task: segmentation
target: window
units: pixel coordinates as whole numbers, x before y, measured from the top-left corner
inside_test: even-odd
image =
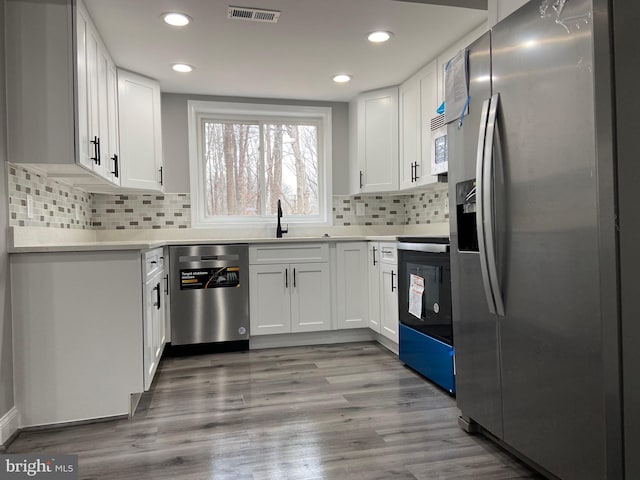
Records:
[[[331,115],[330,108],[282,106],[189,101],[190,162],[193,221],[194,226],[211,226],[217,224],[273,223],[277,210],[277,200],[281,199],[286,223],[328,224],[328,202],[330,198],[330,141]]]

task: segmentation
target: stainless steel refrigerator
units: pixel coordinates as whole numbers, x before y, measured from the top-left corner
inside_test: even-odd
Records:
[[[640,167],[638,107],[640,8],[638,2],[605,0],[533,0],[519,9],[467,48],[468,110],[465,116],[448,124],[452,297],[457,399],[463,428],[479,427],[544,473],[564,479],[640,479],[640,379],[640,233]]]

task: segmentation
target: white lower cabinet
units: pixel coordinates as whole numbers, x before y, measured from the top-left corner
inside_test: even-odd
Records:
[[[370,301],[368,306],[369,322],[369,327],[377,333],[381,333],[380,326],[380,271],[379,242],[368,242],[368,288]]]
[[[369,324],[370,328],[398,344],[398,325],[399,321],[398,300],[397,250],[395,243],[386,243],[370,242],[368,249],[368,281],[369,293],[371,300],[369,308]]]
[[[288,273],[288,264],[286,265],[250,265],[250,335],[291,333],[291,296],[288,281],[285,277]]]
[[[336,260],[335,264],[336,274],[337,329],[366,328],[369,324],[369,292],[368,283],[362,280],[367,278],[368,269],[367,264],[367,242],[345,242],[336,244]],[[372,297],[377,299],[377,295]]]
[[[136,250],[40,253],[10,254],[16,406],[20,413],[24,427],[77,421],[132,413],[131,394],[144,392],[145,386],[145,285],[147,281],[144,275],[140,251]]]
[[[394,342],[398,343],[398,329],[399,317],[398,313],[397,270],[397,266],[383,263],[380,267],[380,333]]]
[[[163,313],[164,313],[164,329],[165,344],[171,342],[171,327],[170,304],[171,297],[170,294],[170,272],[169,251],[169,247],[163,247],[163,256],[162,256],[164,271],[163,283],[164,287],[163,291],[164,295]]]
[[[143,352],[144,357],[143,361],[144,369],[144,390],[149,390],[159,363],[165,344],[165,334],[166,330],[165,325],[164,302],[165,294],[164,285],[165,281],[164,276],[164,269],[160,265],[152,271],[154,272],[147,275],[148,278],[144,286],[144,303],[145,307],[144,311],[143,332],[144,343]],[[160,253],[156,252],[155,253],[149,252],[146,257],[158,258],[161,254],[161,249]],[[161,264],[162,260],[158,259],[156,266]]]
[[[329,268],[328,263],[310,263],[308,264],[293,264],[289,266],[292,272],[293,282],[290,287],[291,295],[291,329],[292,333],[329,330],[331,328]]]
[[[250,260],[254,262],[250,267],[250,332],[251,336],[262,335],[320,331],[329,330],[331,326],[331,303],[328,255],[328,250],[325,245],[320,248],[309,246],[302,248],[279,246],[255,246],[250,248]],[[314,260],[321,259],[326,261],[305,262],[305,255]],[[298,260],[294,263],[280,263],[288,258]]]

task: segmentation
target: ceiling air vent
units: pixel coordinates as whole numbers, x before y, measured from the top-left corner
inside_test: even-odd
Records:
[[[275,23],[278,21],[280,15],[280,11],[269,10],[243,7],[229,6],[228,9],[228,18],[231,19],[262,22]]]

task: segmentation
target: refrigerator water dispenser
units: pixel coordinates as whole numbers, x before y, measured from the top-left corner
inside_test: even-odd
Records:
[[[458,239],[458,246],[460,251],[470,251],[475,252],[479,251],[476,218],[476,181],[473,179],[456,184],[456,206]]]

